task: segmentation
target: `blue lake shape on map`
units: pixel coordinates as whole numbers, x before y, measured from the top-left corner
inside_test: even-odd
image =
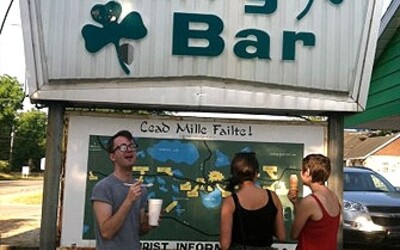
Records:
[[[181,216],[181,215],[185,210],[186,209],[182,209],[182,207],[179,202],[182,198],[177,197],[173,196],[172,199],[172,201],[178,201],[177,205],[173,208],[175,209],[173,209],[176,214],[176,215]]]
[[[145,180],[146,183],[153,183],[154,185],[155,178],[153,177],[146,177]]]
[[[169,141],[163,140],[147,149],[147,153],[154,159],[163,162],[170,160],[176,163],[184,163],[192,165],[197,161],[199,157],[199,153],[197,147],[192,143],[184,143],[178,140]]]
[[[84,224],[83,228],[83,232],[84,234],[88,233],[90,229],[90,225],[86,224]]]
[[[138,158],[143,158],[141,159],[145,158],[146,154],[144,151],[140,151],[136,153],[136,154]]]
[[[180,193],[180,190],[178,185],[172,184],[171,186],[174,193]]]
[[[99,140],[102,145],[106,148],[108,143],[109,138],[107,137],[100,137]]]
[[[156,192],[153,191],[149,192],[147,196],[149,198],[147,199],[155,198],[155,193]]]
[[[172,171],[174,177],[184,177],[184,176],[183,172],[179,169],[176,169]]]
[[[178,204],[175,208],[174,210],[177,215],[180,216],[187,210],[183,208],[182,207],[178,202]]]
[[[168,193],[168,190],[166,186],[164,185],[162,186],[161,187],[160,185],[159,190],[165,193]]]
[[[161,185],[166,185],[166,180],[165,179],[161,177],[157,177],[157,182]]]
[[[222,194],[220,190],[216,188],[215,190],[209,193],[204,192],[200,192],[201,197],[203,205],[207,208],[214,208],[218,207],[221,203],[222,201]]]
[[[216,151],[216,160],[215,165],[216,167],[220,167],[229,166],[230,165],[230,161],[229,156],[224,153],[218,149]]]

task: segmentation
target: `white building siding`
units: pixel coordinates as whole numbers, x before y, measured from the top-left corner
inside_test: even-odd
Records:
[[[395,186],[400,187],[400,156],[370,156],[365,160],[364,165],[366,167],[370,168],[379,173],[387,179]]]

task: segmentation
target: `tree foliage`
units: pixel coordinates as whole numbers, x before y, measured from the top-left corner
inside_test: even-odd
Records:
[[[29,165],[32,170],[40,170],[40,161],[45,155],[46,138],[47,118],[47,113],[37,110],[32,110],[27,112],[21,113],[18,118],[15,127],[15,133],[13,147],[13,154],[12,158],[11,167],[13,171],[20,171],[22,165]]]
[[[23,108],[23,103],[24,93],[21,85],[16,78],[6,75],[2,75],[4,76],[0,76],[0,160],[9,160],[10,154],[11,134],[17,115],[17,111]]]

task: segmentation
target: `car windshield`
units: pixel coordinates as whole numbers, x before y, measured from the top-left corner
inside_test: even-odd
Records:
[[[344,191],[362,191],[385,192],[389,192],[396,191],[394,187],[385,179],[381,176],[373,172],[348,172],[344,174]]]

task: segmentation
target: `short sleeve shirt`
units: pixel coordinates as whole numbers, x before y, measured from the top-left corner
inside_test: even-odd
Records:
[[[96,249],[101,250],[140,250],[140,241],[139,237],[140,223],[140,210],[145,208],[147,204],[147,192],[145,188],[143,188],[141,198],[132,205],[131,210],[125,219],[120,229],[111,240],[106,240],[102,238],[97,224],[95,230],[96,240]],[[107,203],[112,206],[112,214],[115,214],[125,199],[129,190],[129,186],[125,186],[123,182],[113,175],[109,175],[97,183],[94,187],[92,192],[91,201],[99,201]]]

